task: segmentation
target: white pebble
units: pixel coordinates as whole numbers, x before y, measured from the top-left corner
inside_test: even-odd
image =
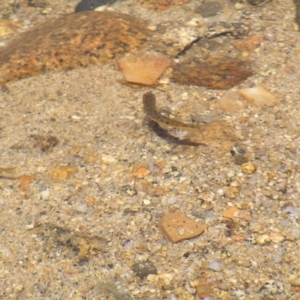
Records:
[[[149,204],[150,206],[151,202],[149,199],[144,199],[143,201],[144,205],[148,206]]]
[[[184,100],[186,100],[190,97],[189,96],[187,92],[185,92],[181,94],[181,98]]]
[[[212,261],[214,262],[210,262],[208,265],[209,268],[217,272],[219,272],[223,269],[221,265],[218,261]]]
[[[256,237],[256,240],[257,244],[262,245],[263,245],[269,242],[270,240],[270,239],[269,235],[263,234],[265,235],[260,235]]]
[[[239,90],[239,93],[248,101],[256,106],[262,107],[263,106],[274,106],[277,102],[275,97],[273,94],[261,87],[252,87],[254,88],[250,88]]]
[[[282,255],[280,254],[275,254],[273,258],[274,263],[278,264],[279,263],[282,261]]]
[[[48,199],[50,193],[49,189],[45,189],[47,190],[43,190],[41,193],[41,199],[44,200]]]
[[[172,205],[176,203],[177,197],[173,196],[172,196],[168,198],[167,201],[168,205]]]
[[[224,189],[219,189],[218,188],[217,193],[219,196],[223,196],[224,194]]]
[[[87,213],[88,209],[87,205],[83,204],[84,205],[79,205],[76,207],[76,211],[83,213]]]

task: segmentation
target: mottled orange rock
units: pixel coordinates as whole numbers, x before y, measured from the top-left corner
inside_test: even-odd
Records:
[[[264,39],[264,35],[260,35],[256,34],[258,35],[253,35],[243,40],[235,42],[233,44],[236,49],[240,51],[244,51],[251,52],[257,48],[261,44]]]
[[[36,179],[36,175],[22,175],[21,177],[20,175],[19,182],[20,183],[19,187],[21,191],[24,191],[30,184],[31,183]]]
[[[245,80],[253,74],[250,68],[246,62],[242,61],[224,58],[216,58],[208,60],[202,62],[202,61],[195,59],[186,62],[180,63],[174,66],[173,77],[173,81],[183,84],[196,85],[200,86],[204,86],[211,89],[223,89],[227,90],[239,84]]]
[[[205,229],[203,225],[192,219],[179,213],[173,213],[164,215],[159,221],[158,225],[162,233],[166,239],[174,243],[195,237],[203,233]]]
[[[210,283],[206,281],[202,280],[196,288],[196,292],[198,297],[202,299],[206,297],[213,296],[214,291],[213,293],[212,283]]]
[[[78,171],[77,167],[73,166],[59,166],[61,167],[53,168],[49,173],[49,174],[55,181],[60,182],[61,182],[65,180],[72,175],[78,172]]]
[[[29,31],[21,34],[14,39],[5,47],[0,49],[0,80],[8,81],[38,74],[44,71],[50,70],[59,71],[72,69],[102,62],[106,62],[127,52],[130,52],[140,48],[146,43],[148,35],[148,30],[145,22],[126,14],[117,13],[105,11],[105,12],[88,11],[74,14],[64,15],[58,18],[49,20],[42,24],[39,24]]]
[[[243,219],[247,221],[251,221],[251,216],[247,214],[235,207],[230,207],[228,210],[223,213],[223,217],[227,218],[232,219],[234,218]]]
[[[158,161],[156,164],[156,165],[160,170],[166,167],[167,164],[166,161]]]
[[[151,9],[158,11],[162,11],[167,9],[172,6],[185,4],[189,2],[189,0],[138,0],[139,3],[148,8]]]
[[[132,174],[132,176],[136,178],[141,179],[145,177],[151,173],[151,172],[148,168],[142,167],[138,167],[137,170],[136,168]]]

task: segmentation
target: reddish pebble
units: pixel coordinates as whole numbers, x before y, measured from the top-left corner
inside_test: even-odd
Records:
[[[253,35],[241,41],[236,42],[234,43],[234,47],[240,51],[244,51],[251,52],[261,45],[260,44],[264,41],[264,36],[262,35]]]
[[[139,167],[132,173],[132,177],[133,176],[136,178],[141,179],[145,177],[151,173],[152,172],[148,169],[144,167]]]
[[[223,217],[227,218],[232,219],[234,218],[243,219],[247,221],[251,221],[251,216],[247,214],[235,207],[230,207],[228,210],[223,213]]]
[[[126,56],[122,58],[118,61],[118,65],[120,69],[123,73],[126,81],[139,84],[150,86],[155,84],[157,80],[171,64],[172,60],[164,55],[153,53],[152,54],[148,53],[149,54],[142,54],[131,56]]]
[[[36,179],[36,175],[22,175],[21,177],[20,175],[19,182],[20,183],[19,187],[21,191],[24,191],[30,184],[32,182]]]
[[[258,107],[259,107],[270,106],[268,107],[274,106],[277,104],[277,100],[274,94],[268,91],[262,87],[255,87],[243,89],[242,89],[238,91],[243,98],[252,104]]]
[[[78,171],[77,167],[73,166],[59,166],[61,167],[52,168],[54,169],[50,170],[49,174],[52,178],[53,179],[58,182],[61,182],[65,180],[71,176],[72,175],[78,172]]]
[[[183,240],[190,239],[199,235],[202,234],[205,229],[203,225],[194,220],[179,213],[172,213],[163,216],[159,221],[158,225],[165,238],[170,241],[174,243],[178,242]]]

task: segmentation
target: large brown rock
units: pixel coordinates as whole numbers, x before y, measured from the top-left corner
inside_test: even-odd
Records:
[[[129,15],[105,11],[103,12],[88,11],[66,15],[48,21],[35,27],[31,30],[21,34],[5,47],[0,50],[0,77],[4,82],[38,74],[44,71],[49,70],[61,71],[102,62],[106,62],[120,55],[137,49],[143,46],[147,40],[148,36],[148,31],[146,23]]]

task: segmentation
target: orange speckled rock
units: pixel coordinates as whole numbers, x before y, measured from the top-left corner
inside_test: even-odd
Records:
[[[235,207],[231,207],[223,213],[223,217],[231,219],[236,218],[243,219],[247,221],[251,221],[251,216],[247,214]]]
[[[132,176],[136,178],[141,179],[149,175],[151,172],[150,170],[144,167],[138,167],[132,174]]]
[[[184,240],[193,238],[203,233],[205,229],[205,226],[190,218],[186,216],[179,213],[173,213],[165,215],[159,220],[158,225],[162,233],[166,239],[174,243]]]
[[[260,46],[264,39],[264,36],[259,34],[257,34],[246,38],[246,39],[233,43],[234,47],[240,51],[246,51],[251,52],[255,50],[256,48]]]
[[[58,182],[61,182],[67,179],[68,178],[72,175],[77,173],[78,171],[77,167],[73,166],[59,166],[61,167],[52,168],[54,169],[50,170],[49,174],[52,178],[53,179]]]
[[[103,12],[88,11],[74,14],[64,15],[58,18],[52,19],[35,27],[30,31],[22,33],[13,40],[5,47],[0,50],[0,77],[4,82],[38,74],[47,70],[61,71],[89,65],[102,62],[106,62],[126,52],[133,51],[143,46],[147,40],[148,34],[146,23],[129,15],[105,11]]]
[[[20,183],[19,187],[21,191],[24,191],[31,183],[32,182],[36,179],[36,175],[23,175],[19,177],[19,183]]]
[[[172,6],[179,5],[181,5],[189,2],[189,0],[138,0],[139,3],[148,8],[151,9],[158,11],[162,11],[167,9]]]

